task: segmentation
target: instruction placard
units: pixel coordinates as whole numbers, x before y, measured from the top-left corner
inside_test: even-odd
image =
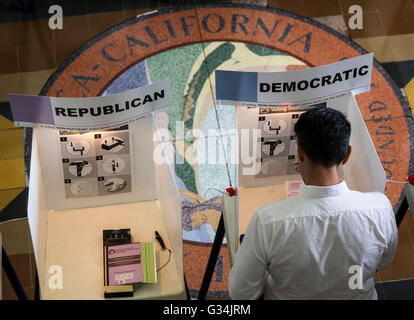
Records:
[[[260,151],[260,155],[259,159],[261,163],[260,170],[255,178],[265,178],[273,176],[290,175],[295,175],[300,174],[299,163],[297,156],[296,143],[296,138],[294,130],[294,126],[301,114],[312,108],[319,106],[326,107],[326,102],[314,105],[307,107],[299,107],[287,112],[276,108],[259,108],[259,113],[257,121],[258,127],[261,131]]]
[[[108,195],[131,192],[131,168],[129,134],[128,125],[120,128],[85,134],[80,134],[77,132],[61,130],[59,136],[61,147],[61,151],[66,198],[94,197]]]

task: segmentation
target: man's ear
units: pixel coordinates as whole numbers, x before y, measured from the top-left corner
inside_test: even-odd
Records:
[[[342,160],[342,165],[344,165],[349,159],[352,149],[350,145],[349,145],[346,156],[345,157],[343,161]]]
[[[304,157],[305,159],[304,152],[304,151],[301,145],[297,142],[296,142],[298,157],[298,158],[301,163],[304,162]]]

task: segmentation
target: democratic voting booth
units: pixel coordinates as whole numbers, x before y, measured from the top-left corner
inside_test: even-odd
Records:
[[[170,105],[170,82],[168,79],[153,84],[112,95],[90,98],[61,98],[15,95],[8,95],[16,125],[34,127],[33,135],[28,208],[28,216],[40,285],[40,295],[42,299],[101,299],[107,296],[107,288],[115,289],[115,298],[123,288],[122,284],[135,283],[131,299],[182,299],[186,297],[183,275],[183,257],[181,215],[181,201],[169,162],[165,161],[167,145],[158,136],[154,113],[162,111]],[[122,250],[103,250],[103,230],[113,232],[112,240],[119,245],[122,236],[134,243],[152,243],[153,253],[144,253],[144,244],[132,257],[136,264],[126,266],[119,262],[129,258],[115,257],[111,263],[110,254]],[[136,273],[128,269],[140,264],[144,265],[145,260],[152,261]],[[116,286],[111,286],[105,281],[112,276]],[[108,271],[103,261],[107,252],[109,261]],[[164,246],[156,241],[155,232],[162,238]],[[145,282],[146,274],[150,275],[148,283],[136,283]],[[132,250],[136,248],[127,246],[125,250]]]
[[[370,90],[373,53],[323,66],[286,72],[258,72],[230,70],[216,70],[216,103],[236,108],[237,147],[238,189],[237,197],[224,197],[224,219],[226,223],[226,234],[231,264],[239,244],[239,236],[245,233],[248,224],[255,211],[263,205],[297,195],[302,181],[299,170],[294,129],[294,125],[302,113],[317,106],[333,108],[343,113],[351,123],[352,130],[350,140],[352,151],[349,161],[339,169],[349,188],[364,192],[376,191],[385,192],[385,174],[378,156],[355,99],[354,95]]]

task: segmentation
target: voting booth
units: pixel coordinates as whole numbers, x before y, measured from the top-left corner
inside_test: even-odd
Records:
[[[385,192],[385,174],[378,156],[355,99],[353,95],[370,90],[373,53],[362,56],[319,67],[286,72],[245,72],[229,70],[216,70],[216,94],[217,104],[225,105],[236,108],[236,124],[238,139],[237,155],[238,179],[238,192],[237,199],[231,198],[224,199],[224,219],[228,221],[226,227],[226,233],[231,263],[237,250],[239,235],[244,234],[251,218],[255,211],[262,206],[298,194],[302,182],[297,155],[294,126],[301,114],[314,107],[328,107],[342,112],[351,124],[350,144],[352,148],[351,156],[347,163],[339,168],[341,175],[350,189],[366,192],[374,191]],[[232,221],[239,222],[232,225]]]
[[[28,208],[28,217],[39,279],[41,299],[104,299],[104,276],[102,230],[131,229],[132,242],[154,242],[156,267],[165,266],[157,272],[157,283],[139,285],[135,289],[132,299],[182,299],[186,298],[183,274],[183,257],[181,215],[181,201],[170,165],[165,159],[168,146],[162,142],[158,134],[154,113],[169,106],[170,85],[169,80],[114,95],[92,98],[64,98],[34,97],[43,99],[40,104],[26,96],[9,96],[15,122],[20,125],[30,123],[34,126],[33,135]],[[156,230],[163,239],[166,247],[171,250],[171,255],[161,249],[154,236]],[[23,111],[31,100],[31,108],[39,107],[34,117]]]

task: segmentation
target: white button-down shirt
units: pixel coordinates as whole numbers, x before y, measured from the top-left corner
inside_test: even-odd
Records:
[[[256,211],[247,228],[244,239],[236,255],[235,262],[229,276],[229,286],[230,296],[234,299],[257,299],[264,293],[264,299],[377,299],[374,280],[377,269],[386,269],[394,257],[398,237],[394,213],[389,200],[384,194],[376,192],[366,193],[350,190],[344,181],[336,185],[324,187],[303,185],[298,196],[266,205]]]

